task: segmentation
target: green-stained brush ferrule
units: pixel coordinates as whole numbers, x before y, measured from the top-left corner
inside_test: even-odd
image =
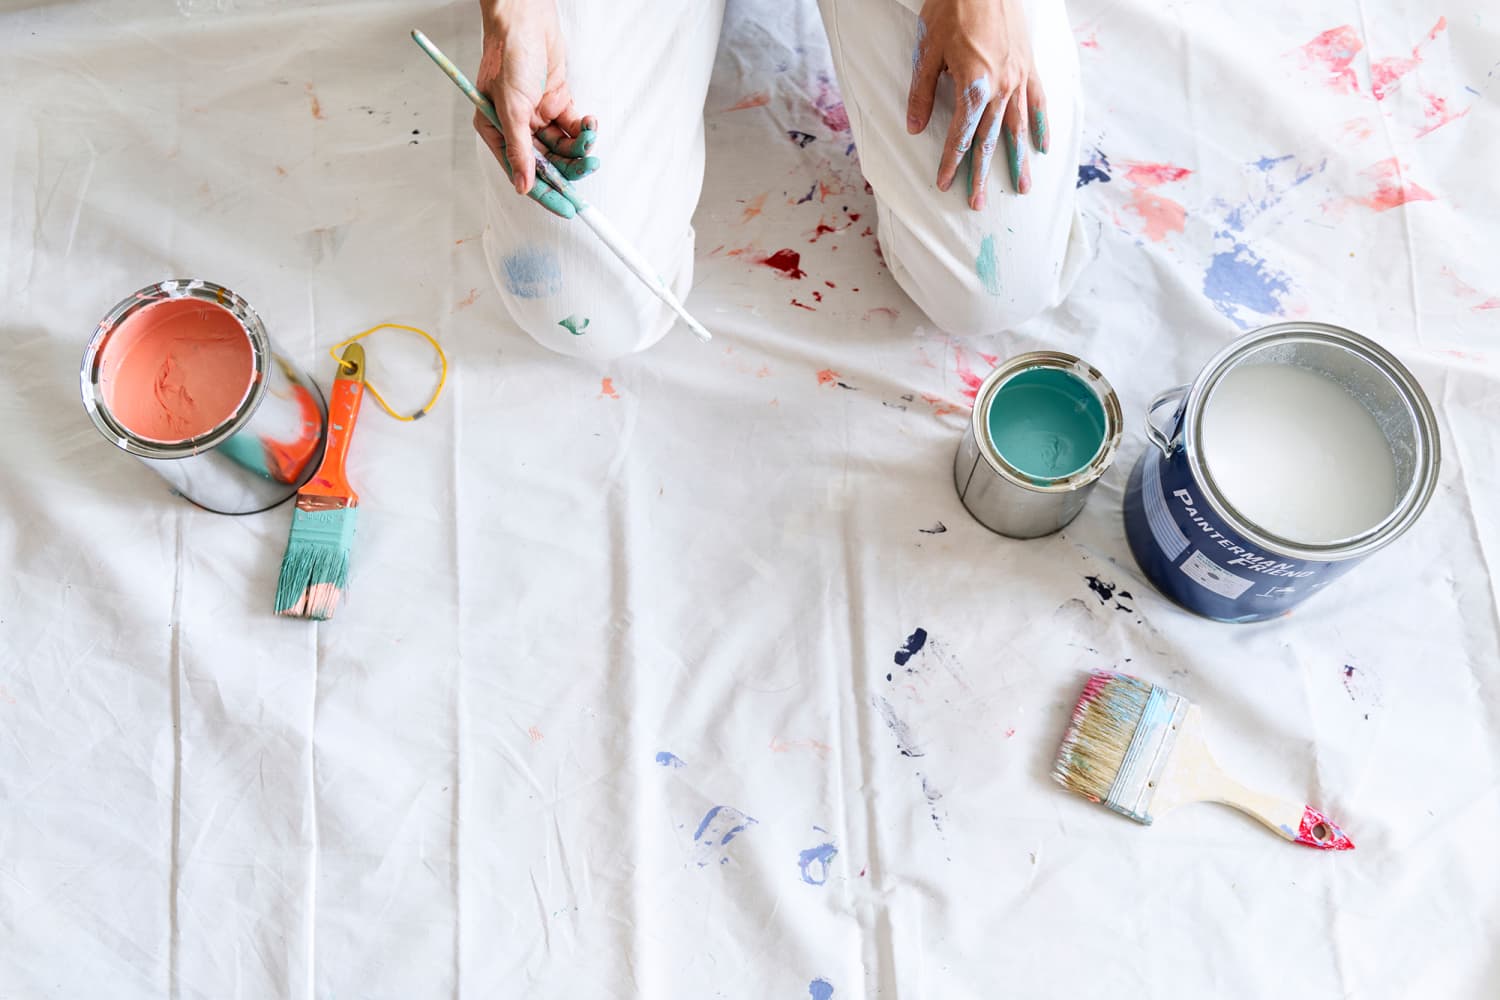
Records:
[[[318,511],[294,510],[288,545],[279,576],[275,604],[276,614],[323,620],[331,618],[347,581],[350,549],[356,527],[357,507]]]

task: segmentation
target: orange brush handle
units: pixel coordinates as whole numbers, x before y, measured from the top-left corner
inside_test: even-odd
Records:
[[[351,507],[358,500],[357,495],[347,481],[345,465],[353,431],[364,393],[363,370],[362,364],[355,378],[339,377],[334,381],[329,405],[329,420],[328,441],[321,465],[308,483],[299,490],[299,494],[306,495],[347,498]]]

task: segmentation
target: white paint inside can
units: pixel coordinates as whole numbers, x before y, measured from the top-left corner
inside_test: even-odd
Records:
[[[1357,536],[1381,523],[1398,504],[1397,473],[1391,446],[1370,411],[1336,381],[1293,364],[1240,365],[1223,376],[1214,388],[1201,420],[1201,448],[1205,463],[1221,494],[1242,516],[1269,533],[1306,545],[1325,545]]]

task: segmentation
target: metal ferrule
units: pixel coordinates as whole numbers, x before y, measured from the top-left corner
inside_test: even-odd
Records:
[[[1104,804],[1111,809],[1144,824],[1152,823],[1149,807],[1190,705],[1187,699],[1154,685],[1147,698],[1145,707]]]

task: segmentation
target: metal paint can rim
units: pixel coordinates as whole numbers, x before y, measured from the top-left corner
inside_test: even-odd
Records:
[[[267,367],[272,361],[269,337],[260,318],[247,301],[226,287],[203,279],[170,279],[144,287],[119,302],[98,324],[86,347],[80,371],[80,385],[84,407],[103,437],[119,448],[138,457],[155,460],[182,459],[210,451],[234,435],[250,421],[268,390]],[[236,318],[250,340],[255,370],[249,390],[232,415],[205,435],[183,441],[167,443],[140,437],[117,421],[104,401],[99,372],[104,346],[119,324],[131,315],[161,301],[190,298],[223,308]]]
[[[1099,479],[1112,463],[1122,439],[1123,417],[1119,399],[1108,381],[1098,369],[1074,355],[1058,351],[1034,351],[1015,356],[1000,363],[980,385],[971,417],[971,429],[979,448],[979,452],[991,469],[1012,485],[1037,493],[1061,494],[1083,489]],[[994,396],[1005,383],[1024,372],[1038,369],[1050,369],[1064,371],[1076,377],[1093,392],[1105,414],[1105,431],[1099,447],[1086,464],[1067,476],[1045,479],[1028,475],[1005,460],[993,443],[988,428],[988,412]]]
[[[1416,521],[1435,492],[1440,464],[1440,442],[1435,415],[1424,391],[1411,373],[1394,355],[1369,338],[1333,324],[1294,321],[1261,327],[1232,342],[1210,360],[1193,381],[1184,401],[1175,445],[1183,446],[1194,479],[1203,487],[1208,506],[1231,528],[1255,545],[1283,558],[1331,562],[1363,557],[1391,543]],[[1415,457],[1412,481],[1386,518],[1357,535],[1324,545],[1308,545],[1270,533],[1239,513],[1223,494],[1208,469],[1201,446],[1202,416],[1219,381],[1234,367],[1253,354],[1275,345],[1309,343],[1343,349],[1371,366],[1388,380],[1407,408],[1420,454]]]

